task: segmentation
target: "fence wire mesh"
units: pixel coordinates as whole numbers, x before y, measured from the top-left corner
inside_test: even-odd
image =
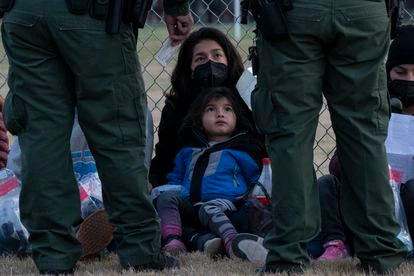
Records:
[[[157,143],[157,134],[161,113],[165,99],[164,94],[171,89],[170,79],[172,71],[176,62],[176,56],[171,63],[164,67],[156,61],[155,56],[163,44],[169,38],[163,20],[163,16],[162,1],[155,0],[150,11],[145,28],[139,31],[137,50],[140,60],[147,93],[148,105],[153,117],[155,138],[154,143]],[[253,19],[249,17],[249,24],[245,25],[240,25],[240,0],[191,0],[190,7],[195,23],[194,29],[206,26],[216,27],[228,35],[240,53],[246,67],[252,66],[247,59],[248,53],[248,47],[251,46],[254,35],[253,31],[255,27]],[[320,112],[320,117],[314,145],[314,166],[318,177],[319,176],[328,172],[328,165],[335,148],[335,136],[332,128],[328,109],[325,101]],[[7,81],[8,61],[2,46],[0,49],[0,91],[1,95],[5,96],[8,90]]]
[[[414,1],[410,1],[406,0],[407,1],[400,1],[399,3],[398,16],[398,21],[397,23],[399,27],[410,26],[414,26]]]

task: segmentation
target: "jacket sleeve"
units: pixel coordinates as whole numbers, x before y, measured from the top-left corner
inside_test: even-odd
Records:
[[[178,131],[181,121],[172,103],[167,100],[165,105],[162,111],[161,118],[158,130],[158,142],[155,147],[155,155],[151,162],[149,172],[149,180],[152,186],[154,187],[165,184],[167,181],[166,177],[168,173],[172,171],[174,167],[174,159],[180,148],[178,138]]]
[[[255,161],[249,155],[249,154],[241,152],[242,158],[238,159],[238,163],[241,168],[243,174],[248,184],[249,185],[255,182],[259,179],[261,173],[261,169]]]
[[[167,184],[174,185],[183,185],[184,179],[186,172],[186,167],[189,151],[191,155],[191,149],[189,148],[183,148],[177,155],[174,161],[174,168],[172,172],[167,175]]]
[[[189,13],[189,1],[187,0],[164,0],[163,3],[164,9],[166,14],[174,16],[185,15]]]

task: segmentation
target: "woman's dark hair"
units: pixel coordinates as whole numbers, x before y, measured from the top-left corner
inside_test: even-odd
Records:
[[[192,74],[191,65],[194,48],[199,42],[206,40],[212,40],[218,43],[223,49],[228,62],[228,79],[222,86],[228,87],[234,89],[236,84],[244,70],[243,62],[237,50],[224,33],[217,29],[208,27],[204,27],[192,33],[182,44],[179,51],[177,63],[171,77],[172,88],[170,92],[166,95],[168,99],[172,101],[178,109],[186,110],[195,98],[191,93],[198,93],[200,89],[192,83]]]
[[[180,131],[182,136],[190,129],[194,129],[205,134],[202,123],[202,117],[205,109],[209,102],[214,99],[225,98],[229,101],[233,108],[236,118],[236,125],[233,134],[243,131],[254,132],[254,127],[248,117],[243,110],[241,100],[240,98],[235,96],[235,92],[230,89],[226,87],[215,87],[203,94],[198,97],[192,104],[187,115],[184,120]]]

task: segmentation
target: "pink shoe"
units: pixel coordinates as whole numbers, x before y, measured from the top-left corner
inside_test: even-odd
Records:
[[[167,253],[175,256],[187,252],[187,250],[183,242],[177,239],[172,239],[166,244],[164,246],[161,251],[163,253]]]
[[[331,261],[341,259],[343,259],[350,256],[348,250],[343,241],[339,240],[333,240],[324,244],[323,247],[325,248],[325,252],[318,258],[318,260],[323,261]]]

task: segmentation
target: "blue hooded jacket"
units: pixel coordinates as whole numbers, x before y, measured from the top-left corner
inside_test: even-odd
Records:
[[[211,146],[200,137],[199,142],[204,141],[197,146],[185,147],[178,153],[175,159],[175,167],[173,171],[167,175],[167,184],[178,185],[182,185],[184,188],[183,196],[189,196],[192,203],[203,202],[218,198],[225,199],[235,202],[237,198],[245,194],[251,184],[257,181],[260,175],[262,166],[262,159],[266,153],[257,141],[247,133],[240,133],[225,141]]]

